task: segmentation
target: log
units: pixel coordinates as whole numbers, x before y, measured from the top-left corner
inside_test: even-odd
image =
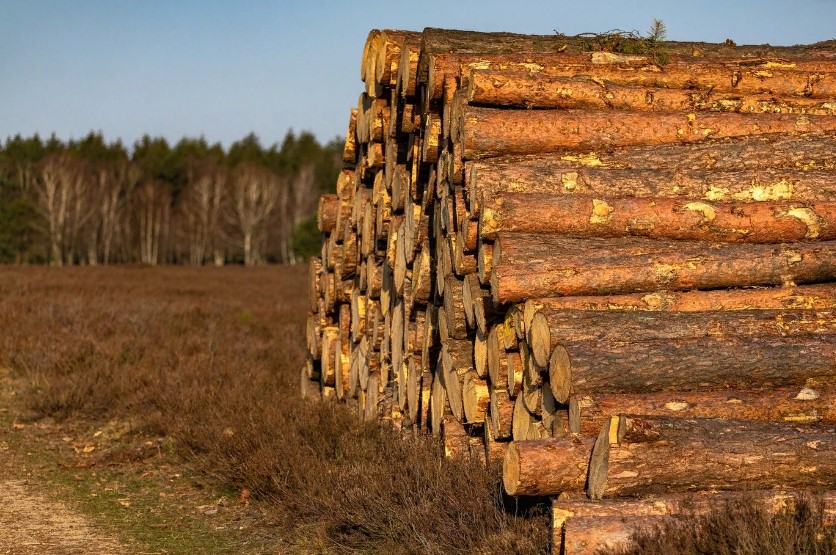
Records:
[[[308,292],[309,300],[309,310],[315,313],[318,309],[319,300],[324,297],[324,288],[322,278],[323,267],[321,258],[312,256],[309,260],[308,271],[308,280],[309,288]]]
[[[475,371],[465,375],[462,395],[465,420],[470,424],[486,422],[486,417],[490,403],[490,393],[487,381],[479,377]]]
[[[367,296],[372,299],[379,299],[382,285],[382,274],[383,272],[382,263],[378,263],[374,257],[370,256],[367,259],[366,269],[367,273],[366,282]]]
[[[511,438],[512,434],[512,423],[514,407],[514,401],[510,397],[507,390],[495,387],[491,387],[490,392],[490,426],[493,436],[498,440],[506,440]]]
[[[794,287],[766,287],[747,289],[730,289],[706,291],[673,292],[667,291],[607,296],[581,296],[528,299],[525,304],[526,321],[530,321],[534,314],[541,309],[556,310],[572,309],[585,310],[605,310],[678,311],[682,312],[701,311],[719,311],[761,309],[769,310],[782,309],[836,309],[836,283],[824,283]]]
[[[350,111],[350,117],[344,145],[342,159],[345,164],[355,164],[357,160],[356,130],[357,108],[352,108]]]
[[[776,491],[724,491],[658,495],[637,499],[611,499],[591,501],[587,499],[568,500],[552,499],[552,533],[554,550],[560,553],[579,555],[591,555],[602,551],[623,549],[630,546],[633,534],[641,530],[650,531],[673,518],[692,519],[723,508],[746,507],[762,507],[769,515],[785,511],[792,512],[798,500],[811,498],[810,493],[788,490]],[[836,516],[836,495],[832,492],[824,492],[811,497],[813,504],[822,503],[825,522],[832,522]]]
[[[533,441],[515,441],[508,447],[503,464],[503,483],[506,493],[515,496],[528,496],[557,495],[564,492],[582,492],[585,486],[589,461],[595,438],[576,435]]]
[[[494,437],[491,423],[486,423],[483,427],[483,440],[485,452],[485,464],[489,469],[501,467],[501,465],[510,442],[504,441],[500,441]]]
[[[388,29],[380,31],[375,56],[371,57],[374,61],[374,69],[373,78],[377,85],[382,89],[394,87],[396,84],[402,52],[405,44],[420,40],[420,32]],[[366,77],[370,76],[367,71]]]
[[[836,443],[836,427],[820,426],[799,427],[780,423],[710,419],[689,419],[622,416],[607,423],[596,441],[590,463],[587,490],[591,498],[639,495],[651,493],[670,493],[700,490],[743,490],[755,488],[792,488],[826,490],[836,485],[836,459],[833,454]]]
[[[597,71],[593,67],[587,75],[577,77],[504,69],[475,69],[470,72],[466,92],[468,102],[477,105],[548,109],[567,109],[572,108],[671,111],[701,111],[756,113],[801,113],[833,116],[835,106],[826,99],[777,95],[770,92],[747,92],[723,90],[723,88],[690,89],[656,87],[651,85],[621,85],[618,80],[606,81],[596,75]]]
[[[505,354],[505,365],[507,372],[507,389],[509,394],[512,398],[516,398],[522,390],[525,371],[521,353],[516,351],[507,351]]]
[[[423,342],[421,350],[422,362],[425,370],[430,370],[430,361],[435,361],[440,349],[439,333],[438,328],[438,313],[437,308],[433,305],[428,305],[425,315],[423,338]]]
[[[800,243],[789,245],[770,245],[649,240],[641,238],[587,239],[571,239],[545,235],[501,234],[494,244],[493,267],[490,279],[492,296],[496,304],[523,301],[527,298],[578,295],[603,295],[671,290],[712,289],[765,285],[799,284],[833,281],[836,276],[836,242]]]
[[[322,329],[322,337],[320,342],[321,350],[320,358],[322,366],[320,382],[322,387],[328,386],[333,388],[335,383],[336,370],[334,366],[335,357],[340,345],[339,336],[340,334],[338,326],[330,326]]]
[[[527,340],[536,363],[543,368],[547,366],[552,350],[561,343],[578,341],[631,342],[647,340],[684,339],[712,336],[724,337],[735,336],[757,336],[765,339],[775,335],[784,337],[791,336],[821,334],[836,334],[836,310],[808,310],[804,309],[712,311],[690,312],[662,311],[602,311],[549,309],[543,308],[535,314],[527,330]]]
[[[406,38],[401,51],[395,90],[400,97],[408,100],[413,98],[416,93],[417,77],[417,68],[420,52],[421,36]],[[404,102],[404,114],[401,119],[401,125],[397,129],[398,134],[407,134],[412,132],[412,112],[405,109],[414,107],[413,102]]]
[[[477,213],[480,207],[482,193],[515,192],[572,193],[617,196],[686,196],[708,200],[826,200],[833,199],[832,170],[836,168],[836,134],[816,134],[753,136],[709,140],[704,143],[622,147],[579,153],[562,153],[527,156],[508,156],[467,162],[465,166],[465,183],[471,212]]]
[[[490,328],[485,342],[487,367],[489,380],[494,387],[505,387],[507,383],[508,370],[507,369],[507,360],[505,354],[505,349],[500,347],[498,335],[499,331],[497,325]]]
[[[488,368],[488,340],[478,329],[473,339],[473,348],[474,368],[476,373],[479,377],[484,379],[488,378],[489,371]],[[492,386],[497,382],[491,381]]]
[[[458,420],[451,415],[445,415],[442,420],[441,434],[445,458],[459,458],[468,457],[470,452],[470,446],[469,437],[465,428]]]
[[[660,391],[687,391],[789,387],[803,387],[809,379],[830,380],[836,377],[836,343],[831,335],[786,337],[717,336],[683,339],[648,340],[629,342],[588,341],[567,343],[554,348],[549,361],[549,382],[555,398],[560,403],[567,403],[571,395],[595,395],[603,393],[638,393]]]
[[[474,329],[476,324],[474,310],[474,299],[482,296],[481,285],[476,274],[465,275],[462,290],[463,307],[467,328]]]
[[[441,83],[448,78],[461,78],[465,82],[472,69],[510,69],[548,75],[571,76],[593,72],[601,78],[639,84],[653,84],[670,88],[719,88],[723,90],[786,90],[792,93],[811,92],[812,83],[819,84],[820,75],[809,76],[802,72],[833,71],[830,59],[791,62],[779,57],[810,55],[809,51],[793,50],[786,47],[758,46],[727,46],[702,43],[664,42],[662,47],[670,58],[664,66],[657,64],[647,56],[626,55],[609,52],[588,52],[601,47],[587,37],[553,37],[502,33],[480,34],[469,32],[468,38],[447,39],[449,33],[462,34],[466,32],[443,30],[425,30],[422,37],[420,58],[417,73],[418,81],[427,85],[427,100],[437,100],[441,94]],[[829,81],[825,79],[822,94],[827,94]],[[829,45],[823,50],[829,54]]]
[[[333,232],[336,228],[338,211],[341,206],[336,194],[322,194],[319,198],[317,212],[317,225],[320,232],[329,234]]]
[[[450,336],[456,339],[463,339],[467,337],[467,325],[465,313],[464,296],[464,286],[465,282],[455,276],[451,275],[445,279],[443,302],[447,319],[448,332]]]
[[[685,418],[721,418],[733,420],[755,420],[804,424],[813,423],[836,425],[836,390],[827,384],[811,387],[785,387],[774,389],[717,391],[620,393],[574,396],[569,399],[569,426],[571,432],[592,435],[598,433],[606,420],[614,415],[623,414]]]
[[[447,400],[445,387],[442,382],[443,375],[437,372],[432,384],[429,415],[431,432],[434,437],[440,437],[443,419],[446,413],[450,410]],[[437,368],[441,368],[442,362],[439,360],[438,364]],[[439,352],[439,359],[441,358],[441,354]]]
[[[343,400],[350,389],[350,367],[352,343],[351,333],[352,315],[351,304],[342,304],[339,309],[338,328],[339,332],[338,345],[335,350],[334,359],[335,382],[334,384],[338,400]]]
[[[432,287],[433,283],[432,276],[431,252],[429,244],[429,240],[425,240],[413,264],[412,281],[412,291],[415,302],[425,304],[429,302],[432,294]]]
[[[504,155],[527,155],[583,148],[603,148],[611,146],[654,145],[699,142],[711,137],[731,137],[773,134],[795,135],[805,132],[836,131],[836,119],[829,116],[786,114],[747,114],[702,112],[690,114],[567,110],[508,110],[467,106],[462,112],[458,142],[462,145],[462,156],[467,160],[481,159]]]
[[[361,337],[366,335],[367,328],[370,324],[368,320],[369,312],[368,308],[370,302],[367,296],[360,294],[359,289],[355,289],[352,294],[350,306],[351,322],[351,338],[353,342],[358,343]]]
[[[450,339],[443,344],[441,355],[441,359],[443,374],[443,383],[452,413],[457,420],[464,420],[464,412],[463,389],[465,377],[469,374],[474,372],[472,356],[472,344],[466,340],[458,340]]]
[[[638,198],[583,195],[557,195],[545,193],[506,193],[485,195],[480,216],[480,232],[485,239],[495,240],[500,232],[544,233],[577,237],[613,237],[636,236],[665,239],[757,243],[778,243],[811,240],[831,240],[836,238],[836,203],[780,201],[746,202],[696,201],[671,197]]]

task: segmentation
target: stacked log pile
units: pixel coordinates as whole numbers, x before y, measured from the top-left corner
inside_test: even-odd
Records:
[[[321,256],[310,261],[309,356],[300,378],[304,397],[345,401],[366,418],[386,420],[405,431],[441,436],[446,456],[473,456],[488,464],[502,460],[504,485],[510,495],[552,496],[555,500],[555,553],[584,553],[623,541],[631,529],[680,512],[685,494],[697,492],[698,508],[751,489],[770,508],[787,506],[801,490],[836,490],[836,59],[828,45],[785,48],[666,43],[670,56],[664,65],[647,56],[589,51],[584,39],[425,29],[422,33],[372,30],[364,49],[360,74],[366,88],[351,113],[336,194],[321,196],[318,221],[323,237]]]

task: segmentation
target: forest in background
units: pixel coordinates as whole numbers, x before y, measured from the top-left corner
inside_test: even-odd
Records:
[[[289,131],[281,142],[265,148],[253,133],[225,148],[201,138],[184,138],[172,146],[164,138],[144,136],[129,149],[121,141],[107,142],[101,134],[92,132],[80,140],[15,136],[0,144],[0,262],[63,265],[127,264],[185,264],[194,266],[229,264],[294,263],[319,250],[320,242],[315,215],[319,193],[334,190],[343,147],[336,139],[322,146],[312,134]]]

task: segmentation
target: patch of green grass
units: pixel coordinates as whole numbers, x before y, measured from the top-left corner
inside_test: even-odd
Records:
[[[268,553],[253,540],[251,548],[242,549],[247,543],[246,523],[237,518],[242,509],[236,506],[239,501],[232,491],[218,497],[218,492],[199,492],[187,481],[191,478],[180,474],[164,462],[144,461],[136,464],[95,466],[85,468],[84,460],[74,461],[70,448],[59,444],[61,435],[66,431],[59,426],[47,429],[29,424],[20,429],[11,429],[16,417],[14,411],[0,412],[0,427],[10,431],[5,438],[9,449],[5,455],[31,469],[30,485],[36,490],[65,504],[98,524],[133,550],[170,555]]]

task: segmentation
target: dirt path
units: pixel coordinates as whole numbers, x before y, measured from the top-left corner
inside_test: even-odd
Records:
[[[10,446],[8,439],[15,431],[7,418],[3,418],[0,433],[0,554],[29,555],[53,554],[60,555],[95,555],[124,554],[131,551],[87,518],[64,503],[51,498],[48,484],[39,478],[37,469],[26,462],[26,453],[17,453]],[[0,410],[8,415],[11,392],[7,371],[0,369]]]

